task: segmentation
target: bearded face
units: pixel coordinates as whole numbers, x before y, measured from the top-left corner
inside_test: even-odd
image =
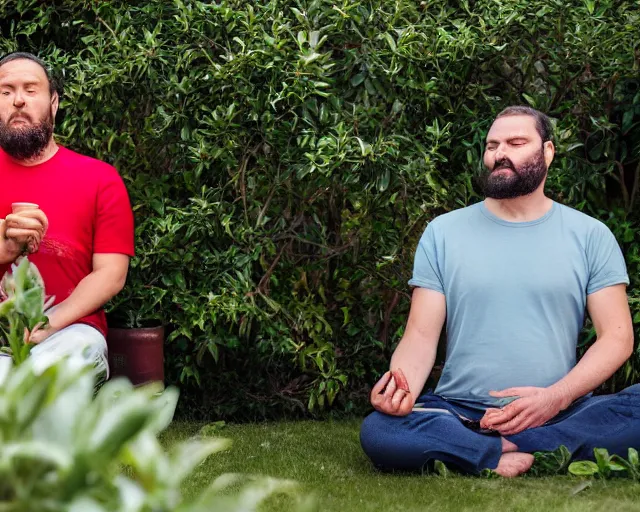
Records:
[[[45,70],[37,63],[31,60],[21,58],[1,64],[0,69],[0,146],[9,156],[19,161],[36,160],[45,150],[52,140],[55,116],[58,105],[58,94],[51,90],[51,85]]]
[[[7,122],[0,120],[0,147],[9,155],[17,160],[28,160],[38,157],[44,150],[52,137],[54,124],[52,112],[48,111],[43,117],[35,122],[25,113],[17,112],[10,116]]]
[[[494,199],[511,199],[531,194],[535,191],[544,183],[549,165],[553,156],[553,146],[551,142],[543,142],[533,117],[526,115],[515,115],[497,118],[493,123],[488,133],[483,160],[485,171],[478,179],[486,197]]]
[[[486,171],[481,178],[481,185],[485,196],[490,198],[499,199],[510,199],[515,198],[533,193],[542,183],[546,176],[547,172],[543,148],[538,153],[534,154],[530,159],[517,166],[507,157],[504,157],[500,160],[496,160],[492,169]]]

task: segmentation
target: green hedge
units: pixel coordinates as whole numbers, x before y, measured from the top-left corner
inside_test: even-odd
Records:
[[[630,294],[637,326],[640,322],[638,286],[638,191],[640,167],[640,15],[635,1],[591,0],[517,0],[500,3],[489,0],[359,0],[174,2],[7,1],[0,8],[0,53],[18,49],[38,52],[65,78],[65,92],[57,132],[62,143],[115,164],[126,180],[136,212],[137,252],[126,289],[110,307],[112,314],[137,326],[158,318],[168,324],[167,376],[184,390],[182,404],[188,414],[248,418],[365,411],[370,385],[383,370],[402,332],[409,306],[409,280],[416,243],[427,222],[436,215],[481,200],[473,178],[480,167],[484,136],[494,114],[508,104],[529,104],[550,113],[557,126],[557,155],[548,184],[553,198],[604,220],[614,231],[625,252],[632,282]],[[636,355],[606,386],[610,391],[640,380],[640,361]],[[592,341],[594,331],[586,325],[582,344]]]

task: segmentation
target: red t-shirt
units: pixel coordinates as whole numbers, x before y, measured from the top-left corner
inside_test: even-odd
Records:
[[[55,155],[44,163],[34,166],[24,166],[14,163],[0,148],[0,218],[5,218],[11,211],[12,202],[28,202],[38,204],[48,218],[49,227],[37,253],[29,255],[29,260],[37,266],[45,283],[45,291],[48,296],[55,295],[55,305],[66,299],[82,279],[92,272],[92,257],[94,253],[120,253],[134,256],[134,227],[133,214],[125,185],[117,170],[109,164],[74,152],[60,146]],[[78,321],[95,327],[106,336],[107,329],[106,316],[102,308]],[[0,276],[10,269],[10,265],[0,265]]]

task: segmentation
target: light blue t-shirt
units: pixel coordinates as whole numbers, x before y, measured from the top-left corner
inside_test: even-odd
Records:
[[[607,286],[629,282],[624,258],[616,239],[605,224],[576,210],[554,202],[552,208],[541,218],[528,222],[508,222],[494,215],[481,203],[439,216],[429,223],[418,245],[410,285],[435,290],[445,295],[447,310],[447,342],[445,367],[435,392],[444,397],[479,405],[501,406],[509,400],[492,398],[487,392],[518,386],[549,386],[564,377],[575,366],[577,340],[584,321],[587,296]]]

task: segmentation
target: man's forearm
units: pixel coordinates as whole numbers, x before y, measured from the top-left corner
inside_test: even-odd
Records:
[[[51,326],[57,330],[61,329],[94,312],[105,304],[113,297],[120,292],[124,285],[124,277],[116,275],[108,269],[101,269],[91,273],[81,280],[69,297],[57,305],[50,318]]]
[[[562,379],[549,388],[564,396],[567,405],[597,388],[615,373],[631,355],[633,347],[633,341],[629,339],[603,336],[592,345],[573,369]]]
[[[438,340],[432,341],[427,341],[416,333],[413,333],[402,338],[393,355],[391,361],[391,369],[401,368],[406,377],[412,394],[416,398],[422,390],[435,362]]]

